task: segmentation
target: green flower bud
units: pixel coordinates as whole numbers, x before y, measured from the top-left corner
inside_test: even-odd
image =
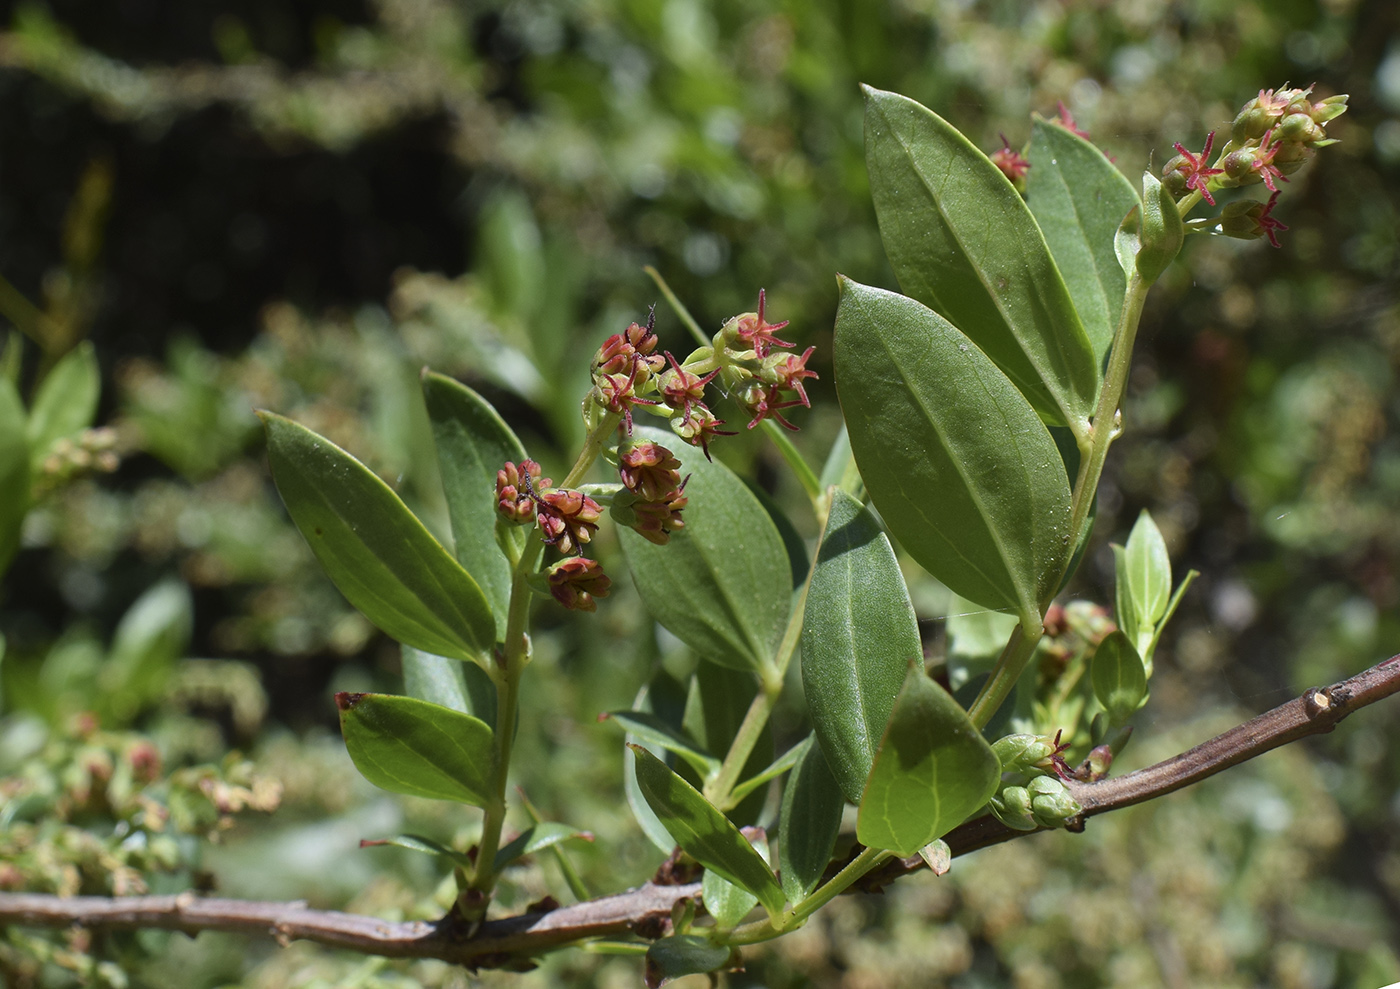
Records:
[[[1279,126],[1278,133],[1283,141],[1299,143],[1325,139],[1325,133],[1321,127],[1315,123],[1310,114],[1306,111],[1291,113],[1282,120]]]
[[[989,801],[990,809],[995,816],[1010,828],[1026,831],[1034,830],[1039,826],[1032,813],[1032,797],[1025,787],[1011,786],[1005,788]]]
[[[1012,772],[1024,772],[1056,752],[1053,741],[1043,736],[1022,733],[1009,735],[997,740],[992,747],[999,760],[1003,773]]]
[[[1045,827],[1063,827],[1067,821],[1082,812],[1082,807],[1075,801],[1062,781],[1053,776],[1042,776],[1032,780],[1026,790],[1031,797],[1032,816],[1038,825]]]

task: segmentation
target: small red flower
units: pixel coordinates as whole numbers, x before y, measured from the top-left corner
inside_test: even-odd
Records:
[[[756,382],[748,386],[739,396],[741,403],[754,418],[747,425],[751,430],[766,418],[772,418],[789,431],[798,431],[798,427],[786,419],[779,410],[806,404],[801,400],[779,401],[781,390],[778,385],[765,385]]]
[[[810,402],[802,382],[808,378],[817,379],[818,375],[806,367],[807,362],[814,351],[815,347],[808,347],[800,357],[794,354],[785,354],[775,360],[769,373],[773,375],[775,382],[779,388],[796,392],[802,406],[810,408]]]
[[[543,490],[551,485],[552,481],[548,478],[541,478],[541,466],[532,460],[526,459],[517,467],[513,462],[506,462],[497,474],[496,485],[497,507],[503,518],[515,524],[528,524],[535,520],[536,510],[534,498],[535,489]]]
[[[1090,140],[1090,134],[1078,128],[1074,119],[1071,113],[1062,101],[1057,101],[1058,114],[1054,121],[1064,128],[1086,140]]]
[[[680,482],[679,471],[680,463],[666,447],[650,442],[642,442],[634,445],[619,456],[619,471],[622,482],[627,489],[649,501],[656,501],[677,490]]]
[[[639,364],[644,368],[643,381],[647,372],[655,372],[664,368],[664,360],[660,354],[653,353],[660,339],[654,333],[655,309],[653,305],[645,326],[632,322],[624,332],[610,336],[596,354],[593,361],[594,374],[629,374],[635,372]]]
[[[1175,171],[1180,172],[1185,178],[1185,188],[1198,190],[1207,203],[1214,207],[1216,204],[1208,189],[1210,176],[1224,174],[1224,169],[1208,167],[1215,131],[1208,134],[1202,151],[1199,156],[1194,155],[1178,142],[1173,145],[1183,160],[1176,166]]]
[[[787,325],[789,321],[784,321],[777,324],[769,324],[765,317],[765,292],[761,289],[759,294],[757,312],[744,314],[735,318],[734,338],[746,347],[753,349],[757,357],[762,358],[767,357],[773,346],[790,347],[794,344],[776,338],[773,334]]]
[[[598,404],[610,412],[623,415],[628,436],[633,432],[632,407],[637,404],[655,406],[658,402],[640,397],[636,394],[638,371],[644,366],[640,358],[634,362],[629,374],[596,374],[594,379],[595,383],[593,395]]]
[[[547,575],[551,593],[563,606],[572,610],[596,611],[595,598],[607,597],[610,591],[611,581],[596,561],[577,556],[562,561],[552,567]]]
[[[1004,146],[992,154],[990,159],[1016,187],[1020,189],[1031,166],[1030,162],[1018,152],[1012,149],[1005,135],[1000,134]]]
[[[601,515],[601,507],[591,498],[576,490],[564,489],[553,489],[539,495],[537,520],[545,542],[555,545],[561,553],[568,555],[577,552],[580,544],[591,542],[591,534],[597,530],[597,523]]]
[[[1276,190],[1267,202],[1256,220],[1257,224],[1268,238],[1272,246],[1276,248],[1281,246],[1275,235],[1276,230],[1285,231],[1289,228],[1270,215],[1273,209],[1279,194]]]
[[[636,518],[631,528],[654,544],[665,545],[674,531],[684,528],[681,512],[688,505],[688,499],[683,495],[684,481],[679,487],[669,492],[662,499],[634,502],[630,507]]]
[[[690,416],[671,420],[671,428],[679,437],[694,446],[700,447],[708,459],[712,460],[709,450],[709,443],[715,436],[728,435],[738,435],[733,431],[725,431],[717,428],[726,421],[719,419],[706,407],[701,405],[694,408]]]
[[[717,369],[702,377],[686,370],[679,364],[670,352],[665,352],[665,358],[671,363],[672,369],[663,373],[658,380],[658,386],[667,404],[674,408],[681,409],[685,418],[689,418],[693,407],[703,407],[704,389],[719,372]]]

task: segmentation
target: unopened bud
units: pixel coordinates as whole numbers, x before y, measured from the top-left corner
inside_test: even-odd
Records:
[[[993,814],[1007,826],[1016,830],[1028,831],[1035,830],[1038,826],[1032,811],[1032,796],[1024,786],[1010,786],[1004,788],[988,802]]]
[[[1043,827],[1063,827],[1066,822],[1082,812],[1082,807],[1070,794],[1064,783],[1054,776],[1042,776],[1030,781],[1026,789],[1031,797],[1032,814],[1036,822]]]

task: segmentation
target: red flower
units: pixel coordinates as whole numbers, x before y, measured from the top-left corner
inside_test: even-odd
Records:
[[[669,492],[661,499],[635,502],[629,506],[636,518],[630,527],[654,544],[663,545],[667,543],[672,533],[684,527],[680,512],[688,505],[688,500],[683,494],[684,482],[680,487]]]
[[[718,428],[726,420],[718,419],[706,406],[700,405],[694,408],[691,415],[678,420],[674,418],[671,421],[671,428],[677,435],[692,445],[700,447],[708,459],[712,459],[708,447],[709,443],[714,436],[725,435],[737,435],[732,431],[725,431]]]
[[[650,501],[657,501],[677,490],[680,480],[678,470],[680,463],[668,449],[656,443],[645,442],[636,444],[619,456],[619,471],[622,482],[628,490]]]
[[[611,581],[596,561],[578,556],[564,560],[552,567],[548,575],[548,581],[551,593],[563,606],[572,610],[596,611],[595,598],[608,597]]]
[[[658,380],[658,386],[668,406],[681,409],[685,418],[689,418],[694,406],[703,407],[704,388],[719,373],[718,369],[702,377],[686,370],[679,364],[670,352],[665,352],[665,358],[672,364],[672,369],[663,373]]]
[[[779,410],[805,404],[802,400],[778,401],[781,395],[780,386],[752,383],[739,395],[740,401],[753,418],[747,425],[750,430],[766,418],[772,418],[789,431],[797,431],[798,427],[786,419]]]
[[[1198,157],[1185,149],[1179,142],[1173,145],[1180,155],[1174,170],[1185,176],[1185,188],[1198,190],[1207,203],[1212,206],[1216,205],[1208,187],[1210,176],[1224,174],[1224,169],[1208,167],[1209,160],[1215,132],[1211,131],[1208,135],[1202,151]]]
[[[579,545],[590,542],[592,533],[598,529],[597,523],[601,515],[601,508],[595,501],[579,491],[567,489],[553,489],[539,496],[537,520],[545,542],[555,545],[564,555],[577,552]]]
[[[1273,209],[1279,194],[1276,190],[1271,196],[1256,219],[1257,224],[1268,238],[1272,246],[1276,248],[1281,246],[1275,235],[1276,230],[1287,231],[1288,227],[1270,215]]]
[[[1000,134],[1004,147],[991,154],[990,159],[1017,188],[1021,188],[1031,165],[1029,161],[1011,147],[1004,134]]]
[[[1062,101],[1057,101],[1058,114],[1054,121],[1066,129],[1086,140],[1090,140],[1090,134],[1078,128],[1072,115]]]
[[[535,489],[547,489],[553,482],[548,478],[541,478],[541,466],[532,460],[526,459],[518,467],[512,462],[506,462],[497,474],[496,485],[497,507],[503,517],[514,524],[528,524],[535,519],[536,510],[534,498]]]
[[[789,353],[783,355],[774,361],[770,371],[778,387],[796,392],[802,406],[810,408],[810,402],[802,382],[806,378],[818,379],[818,374],[806,368],[806,363],[814,351],[815,347],[808,347],[801,357]]]
[[[772,347],[790,347],[794,344],[776,338],[773,334],[787,325],[788,321],[772,324],[767,323],[765,316],[765,291],[760,289],[757,312],[744,314],[735,318],[733,330],[734,338],[746,347],[753,349],[757,357],[762,358],[767,357]]]

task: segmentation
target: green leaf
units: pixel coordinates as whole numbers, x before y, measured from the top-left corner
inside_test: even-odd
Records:
[[[653,942],[646,951],[645,974],[645,984],[650,989],[654,989],[672,980],[686,975],[707,973],[719,970],[727,965],[731,956],[731,948],[716,945],[703,936],[686,934],[669,936]]]
[[[1145,283],[1150,285],[1161,275],[1180,252],[1185,234],[1182,218],[1170,193],[1152,172],[1144,172],[1143,183],[1141,222],[1138,233],[1139,242],[1135,260],[1137,271]]]
[[[685,688],[663,668],[658,668],[647,683],[639,691],[634,701],[633,712],[646,712],[654,715],[672,730],[681,731],[687,698]],[[670,855],[675,846],[674,840],[648,805],[637,782],[636,773],[636,760],[630,749],[624,749],[624,792],[634,817],[650,841],[665,855]],[[659,758],[666,758],[666,749],[630,734],[625,737],[625,745],[640,743]]]
[[[489,604],[474,579],[436,541],[391,489],[357,460],[319,435],[283,417],[261,412],[267,430],[268,454],[274,479],[291,517],[330,577],[352,605],[391,637],[426,652],[487,666],[495,640],[495,621]]]
[[[497,710],[496,686],[480,667],[422,651],[406,645],[401,645],[401,662],[404,679],[404,691],[407,696],[432,702],[481,719],[494,729]]]
[[[492,729],[482,720],[427,701],[391,695],[343,692],[336,694],[343,734],[351,759],[362,775],[377,787],[401,794],[452,801],[482,807],[490,803],[493,754]]]
[[[731,929],[739,924],[758,904],[758,899],[752,894],[728,881],[712,870],[707,870],[702,877],[702,902],[720,929]],[[757,839],[750,842],[766,863],[771,863],[770,852],[766,838],[759,829]]]
[[[873,501],[892,534],[919,564],[957,593],[987,608],[1012,611],[1029,623],[1055,588],[1069,554],[1070,491],[1059,452],[1039,417],[994,364],[954,326],[916,301],[842,278],[835,341],[836,384],[855,457]]]
[[[73,435],[92,425],[100,393],[100,373],[91,342],[84,341],[57,362],[38,388],[29,414],[27,433],[35,472],[57,440]]]
[[[844,808],[844,797],[813,734],[793,751],[800,751],[800,757],[786,784],[781,810],[779,838],[780,870],[782,887],[790,902],[797,903],[813,891],[819,883],[832,856]]]
[[[743,478],[745,485],[764,507],[780,535],[788,556],[793,587],[800,586],[806,579],[810,565],[805,542],[800,534],[781,506],[752,479]]]
[[[401,834],[389,838],[373,840],[364,839],[360,841],[360,848],[387,846],[397,847],[432,855],[445,859],[452,865],[464,869],[469,875],[474,869],[474,864],[468,856],[440,843],[421,836],[410,834]]]
[[[542,822],[532,826],[497,851],[494,861],[497,872],[513,861],[525,856],[536,853],[571,839],[594,840],[592,833],[554,822]]]
[[[891,545],[868,509],[837,488],[819,549],[805,610],[801,652],[802,679],[814,729],[831,771],[849,801],[859,802],[879,743],[910,660],[922,669],[922,647],[915,613]]]
[[[789,613],[792,583],[789,559],[780,535],[763,506],[732,471],[667,432],[641,427],[635,431],[641,438],[661,443],[679,459],[681,476],[690,474],[683,528],[661,547],[629,529],[619,527],[619,536],[639,594],[655,619],[703,656],[719,664],[744,671],[773,667],[776,649]]]
[[[902,96],[866,87],[866,157],[873,197],[886,252],[905,292],[933,309],[964,332],[990,357],[1042,415],[1084,436],[1096,399],[1100,374],[1089,341],[1039,227],[1023,200],[998,168],[957,129],[921,105]]]
[[[1170,559],[1164,539],[1150,515],[1144,508],[1130,533],[1125,548],[1125,561],[1132,601],[1143,625],[1154,626],[1164,615],[1171,597],[1172,579]]]
[[[1127,283],[1114,251],[1115,235],[1124,217],[1139,201],[1133,186],[1096,146],[1071,131],[1038,117],[1034,118],[1028,158],[1031,166],[1026,178],[1027,205],[1036,220],[1082,322],[1099,367],[1103,365],[1120,317]]]
[[[648,804],[681,848],[704,866],[756,896],[771,916],[780,913],[784,904],[784,896],[771,870],[735,825],[697,791],[662,762],[641,746],[633,745],[638,784]]]
[[[7,379],[0,376],[0,575],[7,569],[19,547],[21,526],[29,508],[31,491],[30,447],[26,439],[26,415],[16,387]]]
[[[911,661],[861,801],[857,825],[857,839],[868,847],[892,850],[900,856],[912,855],[962,822],[994,795],[1000,782],[1000,764],[994,752],[957,702]]]
[[[667,724],[655,715],[641,711],[613,711],[603,716],[612,720],[625,729],[630,736],[680,756],[705,778],[718,772],[722,762],[706,751],[686,733]]]
[[[169,672],[177,659],[182,658],[188,646],[193,626],[193,605],[188,587],[179,579],[169,578],[147,589],[128,609],[117,626],[107,659],[99,672],[100,704],[123,722],[135,715],[140,708],[162,696],[167,689]]]
[[[1143,705],[1146,699],[1148,682],[1142,659],[1126,635],[1121,631],[1115,631],[1103,639],[1097,648],[1091,665],[1091,680],[1095,696],[1106,711],[1114,725],[1120,725]]]
[[[511,589],[511,564],[496,541],[495,475],[507,460],[518,464],[527,457],[522,444],[493,407],[476,392],[444,375],[425,373],[422,379],[423,395],[432,427],[458,562],[476,578],[496,617],[497,637],[503,639]],[[506,530],[517,544],[517,552],[524,546],[526,528],[511,526]]]
[[[990,671],[1018,624],[1018,619],[1012,615],[986,609],[954,593],[948,604],[946,660],[950,684],[957,696],[961,696],[961,688],[979,675]]]

